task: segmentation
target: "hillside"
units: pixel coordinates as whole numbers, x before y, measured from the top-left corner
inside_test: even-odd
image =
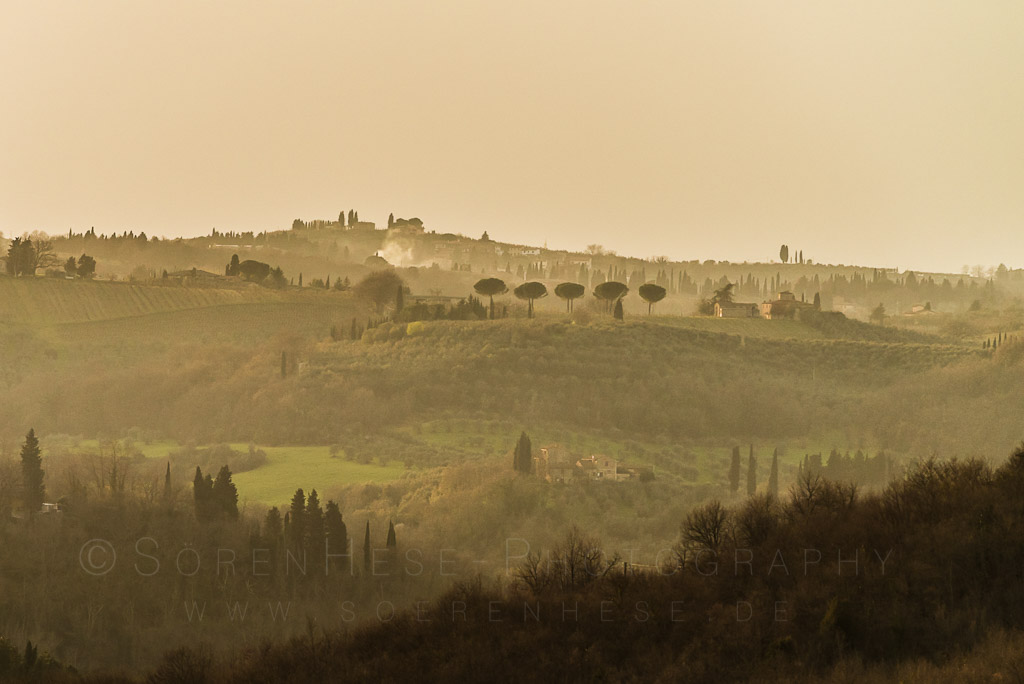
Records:
[[[191,287],[130,284],[126,282],[69,280],[49,278],[23,279],[0,276],[0,322],[38,325],[116,319],[163,312],[258,301],[283,301],[286,295],[262,288]]]

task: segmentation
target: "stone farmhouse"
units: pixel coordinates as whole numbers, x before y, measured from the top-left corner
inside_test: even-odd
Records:
[[[534,475],[551,483],[565,483],[576,481],[598,480],[615,482],[633,479],[653,479],[654,475],[653,468],[646,466],[629,466],[609,456],[597,454],[586,457],[578,457],[559,445],[551,445],[540,449],[534,460]]]

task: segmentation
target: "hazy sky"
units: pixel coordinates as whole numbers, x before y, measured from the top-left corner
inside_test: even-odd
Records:
[[[354,206],[365,221],[417,215],[432,229],[572,249],[598,242],[627,255],[742,260],[775,259],[782,241],[815,260],[958,271],[963,264],[1024,265],[1024,4],[1020,0],[699,2],[503,1],[146,1],[0,0],[0,232],[132,229],[167,236],[288,227],[293,218],[330,218]]]

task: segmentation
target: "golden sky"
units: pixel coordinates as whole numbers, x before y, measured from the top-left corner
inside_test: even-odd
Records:
[[[783,241],[819,261],[959,271],[962,264],[1024,265],[1024,3],[1016,0],[662,2],[425,0],[413,1],[129,0],[0,0],[0,230],[9,235],[34,230],[132,230],[167,236],[285,228],[293,218],[329,218],[354,206],[364,220],[419,216],[430,229],[571,249],[598,242],[627,255],[766,261]]]

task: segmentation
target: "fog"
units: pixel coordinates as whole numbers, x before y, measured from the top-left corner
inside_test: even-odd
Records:
[[[347,2],[185,2],[170,4],[101,1],[92,3],[6,2],[0,37],[0,78],[5,92],[0,121],[0,227],[8,236],[34,230],[142,231],[169,236],[284,228],[295,218],[331,218],[354,205],[379,225],[390,214],[422,217],[432,229],[561,248],[597,243],[636,256],[667,255],[679,259],[766,260],[785,242],[818,261],[958,272],[964,264],[1019,266],[1024,240],[1024,131],[1019,124],[1024,98],[1024,10],[1015,2],[702,3],[698,2],[593,3]]]

